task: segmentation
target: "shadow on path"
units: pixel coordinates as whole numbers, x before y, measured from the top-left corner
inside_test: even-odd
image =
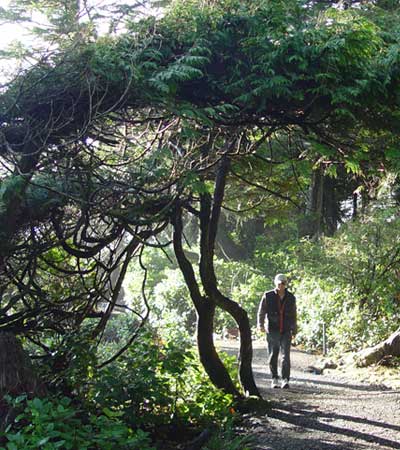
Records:
[[[400,425],[393,424],[372,420],[366,418],[356,417],[348,415],[329,412],[324,412],[320,410],[316,411],[313,409],[307,409],[307,404],[299,401],[292,402],[288,405],[283,404],[277,401],[272,401],[272,408],[275,410],[281,410],[291,412],[295,414],[303,415],[309,417],[315,415],[319,418],[327,418],[336,420],[339,419],[373,426],[395,430],[400,432]]]
[[[308,410],[303,404],[299,403],[288,405],[283,405],[277,402],[273,402],[269,417],[277,419],[290,424],[308,429],[320,431],[337,435],[347,436],[355,439],[359,439],[366,442],[380,445],[395,449],[400,449],[400,442],[384,438],[374,435],[352,429],[343,428],[338,426],[322,423],[321,419],[325,418],[335,420],[345,420],[350,422],[366,424],[382,428],[382,432],[386,429],[390,429],[400,431],[399,426],[351,416],[333,413],[325,413],[320,411]]]

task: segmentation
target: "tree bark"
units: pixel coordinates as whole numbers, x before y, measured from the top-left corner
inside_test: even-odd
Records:
[[[238,325],[240,334],[239,361],[239,378],[242,388],[247,395],[261,396],[255,383],[252,368],[252,359],[253,355],[251,331],[250,323],[247,312],[239,305],[237,303],[222,295],[216,287],[212,288],[213,293],[212,295],[218,305],[232,316]]]
[[[201,361],[212,382],[218,387],[236,396],[240,396],[239,392],[235,387],[225,367],[218,356],[213,341],[213,323],[215,308],[219,306],[231,315],[238,325],[240,333],[239,368],[240,383],[245,393],[261,397],[254,380],[252,369],[252,344],[250,323],[246,311],[235,302],[225,296],[218,290],[213,261],[219,220],[224,193],[227,174],[231,165],[226,153],[221,159],[216,175],[214,195],[212,199],[210,193],[201,193],[200,198],[200,260],[199,264],[201,284],[204,290],[204,295],[201,294],[191,263],[187,258],[182,246],[182,235],[183,231],[182,218],[182,208],[179,204],[171,219],[174,229],[173,241],[175,254],[180,268],[183,274],[198,315],[197,332],[197,341]],[[207,148],[203,156],[207,157]]]
[[[359,352],[355,356],[355,362],[358,367],[366,367],[370,365],[379,363],[385,357],[389,356],[400,357],[400,328],[392,334],[389,338],[373,347],[367,348]]]
[[[31,397],[44,395],[46,391],[45,387],[39,380],[34,373],[29,356],[23,349],[21,344],[12,332],[1,332],[0,335],[0,429],[4,428],[12,418],[13,414],[13,409],[4,400],[4,396],[7,394],[14,396],[25,394]]]
[[[304,225],[302,234],[308,235],[312,237],[317,237],[324,233],[331,236],[336,232],[340,218],[340,210],[337,189],[337,180],[324,175],[322,168],[320,167],[312,172],[312,176],[308,202],[306,212],[306,220]]]
[[[3,331],[0,335],[0,392],[2,396],[7,393],[17,395],[22,393],[33,394],[44,394],[44,387],[39,381],[35,375],[32,368],[30,359],[28,355],[24,350],[22,346],[13,333]]]
[[[311,183],[309,190],[308,200],[306,209],[305,220],[302,229],[302,234],[312,237],[316,236],[317,237],[322,233],[322,218],[323,196],[323,180],[322,169],[318,168],[312,172]]]
[[[234,385],[232,380],[222,361],[219,357],[214,345],[213,338],[213,325],[215,309],[215,303],[205,298],[198,311],[197,334],[197,342],[200,360],[210,378],[210,379],[215,386],[222,389],[226,392],[232,394],[236,397],[240,397],[240,394]]]
[[[337,229],[339,220],[340,219],[339,206],[337,197],[336,180],[327,176],[323,176],[323,186],[324,184],[323,195],[322,213],[323,221],[323,228],[325,232],[328,236],[333,236]]]
[[[246,311],[235,302],[225,296],[219,291],[213,263],[214,251],[218,225],[218,221],[225,190],[226,179],[230,164],[229,158],[225,155],[222,159],[217,172],[213,201],[208,193],[200,195],[200,275],[205,292],[208,297],[214,300],[216,304],[231,315],[235,320],[238,325],[240,333],[239,366],[239,372],[240,382],[244,391],[250,395],[261,396],[255,383],[252,370],[252,347],[251,330],[250,325]]]
[[[173,242],[174,250],[179,266],[184,277],[197,313],[197,342],[200,360],[210,379],[215,386],[236,397],[240,397],[240,394],[234,385],[226,368],[220,359],[214,345],[213,336],[213,324],[215,309],[215,302],[201,294],[192,265],[185,255],[182,244],[182,234],[183,230],[182,217],[182,209],[178,206],[172,218],[173,230]]]

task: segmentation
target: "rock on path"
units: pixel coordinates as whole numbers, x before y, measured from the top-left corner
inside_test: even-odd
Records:
[[[256,382],[264,399],[272,401],[272,409],[265,415],[247,418],[247,425],[255,436],[257,442],[251,447],[255,450],[384,450],[400,449],[400,391],[377,385],[362,383],[339,371],[326,371],[321,375],[309,373],[307,368],[316,364],[319,357],[305,353],[294,348],[292,352],[292,370],[290,390],[270,389],[270,377],[267,370],[265,341],[254,341],[254,362],[253,366]],[[231,342],[223,342],[221,348],[231,353],[238,344]]]

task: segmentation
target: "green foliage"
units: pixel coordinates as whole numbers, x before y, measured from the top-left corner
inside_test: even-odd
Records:
[[[7,440],[21,446],[16,449],[33,448],[47,436],[47,448],[97,448],[109,449],[113,445],[121,449],[150,448],[150,438],[140,430],[148,430],[152,440],[164,439],[169,427],[177,427],[183,430],[181,438],[185,439],[186,430],[212,426],[215,432],[212,440],[235,444],[239,440],[228,430],[233,416],[233,398],[214,387],[203,369],[193,348],[193,342],[187,338],[186,333],[178,327],[169,332],[169,339],[164,339],[153,330],[149,329],[141,333],[132,346],[117,360],[100,370],[96,370],[95,363],[109,358],[126,340],[132,331],[126,319],[120,315],[111,320],[109,334],[113,339],[99,346],[97,352],[81,344],[87,337],[78,335],[65,341],[65,347],[73,356],[67,367],[63,368],[56,362],[66,362],[61,351],[54,358],[54,366],[58,365],[56,379],[52,380],[51,389],[72,392],[76,399],[73,403],[69,398],[54,400],[33,400],[19,399],[19,403],[24,405],[25,410],[7,431]],[[237,378],[237,367],[236,358],[222,354],[222,358],[232,377]],[[42,368],[43,375],[47,371]]]
[[[129,311],[124,311],[120,312],[117,312],[112,315],[107,323],[102,335],[102,340],[107,346],[111,346],[114,344],[121,345],[128,340],[134,330],[139,326],[140,322],[137,315]]]
[[[178,322],[189,334],[195,334],[196,314],[190,296],[189,292],[179,269],[165,269],[163,275],[163,279],[158,282],[154,288],[154,297],[155,304],[153,309],[152,316],[157,322],[162,329],[170,335]],[[165,331],[168,329],[172,330],[169,332]]]
[[[92,391],[91,397],[100,405],[104,405],[112,411],[121,411],[125,420],[129,423],[135,424],[157,424],[168,423],[173,414],[174,396],[173,392],[174,384],[168,370],[173,367],[173,373],[177,376],[183,372],[185,355],[171,350],[171,354],[167,353],[161,346],[157,338],[148,333],[136,341],[134,346],[127,351],[118,361],[104,368]]]
[[[153,19],[131,24],[132,29],[147,40],[154,27],[159,31],[143,54],[143,68],[149,69],[148,86],[164,105],[168,104],[176,114],[212,126],[216,123],[226,123],[255,114],[260,117],[285,118],[282,123],[299,123],[305,118],[330,117],[342,127],[349,127],[361,113],[361,104],[373,104],[387,97],[387,80],[382,74],[388,71],[389,60],[384,59],[390,44],[384,38],[383,25],[372,16],[356,9],[342,10],[335,8],[303,8],[298,0],[247,2],[228,0],[213,2],[194,1],[175,1],[160,21]]]
[[[76,395],[83,397],[87,394],[88,384],[95,376],[97,363],[96,344],[90,336],[91,329],[83,329],[78,332],[74,331],[64,335],[61,342],[53,341],[55,349],[52,353],[52,357],[50,371],[47,375],[52,386],[68,392],[72,392]]]
[[[65,203],[47,192],[47,188],[63,189],[53,182],[32,193],[31,206],[41,203],[36,216],[24,215],[23,207],[29,203],[19,177],[1,182],[0,211],[5,225],[9,209],[14,209],[13,223],[1,230],[2,241],[10,242],[19,230],[16,242],[21,251],[13,261],[8,251],[1,251],[1,265],[7,258],[7,273],[22,293],[8,307],[28,321],[36,313],[30,305],[40,305],[38,318],[29,322],[32,332],[58,328],[65,335],[53,358],[61,384],[84,399],[90,411],[103,411],[132,427],[140,425],[150,428],[176,421],[200,424],[208,420],[224,423],[232,399],[212,389],[176,323],[185,322],[186,331],[193,325],[193,310],[188,301],[188,292],[174,265],[166,270],[164,260],[151,257],[148,290],[154,300],[158,322],[165,335],[152,332],[138,339],[122,358],[97,373],[97,361],[107,359],[117,344],[128,337],[129,325],[97,353],[90,332],[73,335],[67,324],[93,311],[95,305],[91,298],[99,286],[91,286],[92,276],[83,277],[86,291],[76,282],[53,282],[57,269],[87,269],[54,246],[81,242],[83,249],[90,250],[102,241],[102,253],[88,259],[99,274],[105,268],[106,253],[125,239],[122,229],[134,233],[144,224],[157,231],[160,218],[169,220],[175,204],[195,206],[199,194],[213,192],[209,181],[226,137],[244,131],[235,153],[236,169],[265,184],[268,226],[277,234],[260,239],[252,264],[216,263],[222,291],[247,308],[253,324],[260,296],[278,271],[290,274],[299,302],[302,341],[316,347],[320,339],[320,322],[327,323],[330,342],[342,347],[373,342],[387,331],[386,321],[398,319],[397,288],[389,283],[398,276],[398,221],[393,214],[360,222],[360,230],[344,226],[339,239],[300,243],[275,240],[287,222],[291,196],[301,200],[316,155],[330,162],[330,174],[337,177],[336,160],[341,160],[349,174],[359,176],[373,146],[359,128],[398,130],[399,27],[365,13],[365,9],[313,8],[295,0],[245,2],[238,0],[210,1],[176,1],[162,18],[130,23],[128,33],[98,38],[94,30],[97,17],[82,24],[76,2],[42,1],[16,0],[7,16],[16,19],[25,6],[45,14],[57,35],[36,29],[43,38],[55,39],[51,50],[38,59],[38,64],[17,76],[2,95],[1,154],[10,173],[32,173],[32,180],[38,180],[36,170],[52,181],[73,175],[77,180]],[[242,143],[251,144],[273,130],[273,138],[257,153],[242,158]],[[313,149],[291,153],[291,129],[296,129],[302,143],[309,134]],[[236,190],[253,197],[246,204],[253,206],[261,200],[252,190],[231,182]],[[208,158],[198,157],[209,136],[217,136]],[[65,238],[53,232],[54,213],[69,215],[58,225]],[[390,146],[385,152],[393,170],[398,167],[398,157]],[[108,242],[97,220],[104,216],[112,232]],[[254,169],[253,156],[261,156],[269,165]],[[226,317],[216,316],[217,328],[233,324]],[[22,150],[32,159],[28,167],[20,163]],[[135,271],[133,283],[138,294],[142,281]],[[134,296],[133,306],[141,315],[139,296]],[[232,195],[234,207],[241,207],[240,197]],[[356,134],[360,150],[350,147]],[[305,164],[292,164],[293,158],[306,159]],[[289,179],[295,165],[301,175]],[[277,158],[286,160],[272,169]],[[86,298],[88,308],[78,309]],[[53,305],[65,306],[54,313]],[[36,288],[37,297],[28,298]],[[148,239],[140,234],[137,242]]]
[[[125,423],[148,427],[168,424],[172,422],[179,423],[206,424],[211,422],[223,424],[229,414],[229,409],[233,400],[231,396],[223,393],[212,386],[193,351],[191,342],[187,341],[185,337],[178,338],[178,329],[170,340],[165,341],[151,332],[142,335],[128,351],[114,363],[104,368],[91,388],[89,399],[96,404],[98,408],[106,407],[112,411],[119,412]],[[228,365],[233,369],[233,362],[227,358]],[[108,352],[107,348],[103,348],[102,352]]]
[[[375,207],[370,213],[357,221],[346,223],[333,238],[325,238],[317,243],[304,241],[297,249],[297,254],[293,255],[298,267],[293,272],[294,288],[298,297],[301,322],[299,337],[312,346],[321,342],[322,322],[326,323],[331,345],[337,345],[339,349],[356,350],[364,346],[373,345],[385,338],[398,327],[400,316],[398,312],[398,272],[400,263],[398,238],[400,230],[400,223],[395,209]]]
[[[90,45],[86,51],[88,58],[88,66],[90,69],[91,81],[100,82],[122,86],[131,81],[138,76],[138,70],[135,66],[137,63],[137,57],[139,52],[132,41],[126,37],[122,37],[118,40],[110,37],[103,37],[97,40],[95,45]]]
[[[229,424],[229,420],[234,412],[233,408],[233,397],[229,394],[225,394],[210,383],[209,378],[197,359],[191,366],[188,370],[185,386],[185,396],[180,406],[182,415],[192,422],[205,425],[211,421],[220,425]],[[223,362],[233,380],[238,380],[237,371],[237,362],[236,357],[229,356],[221,352],[220,356]],[[196,386],[196,392],[194,392],[193,386]]]
[[[209,62],[208,57],[203,55],[209,55],[209,49],[206,47],[207,41],[200,46],[195,46],[188,50],[188,54],[179,58],[174,64],[170,64],[166,69],[150,79],[150,85],[158,90],[162,93],[175,95],[177,87],[180,82],[186,82],[204,77],[204,74],[202,70],[203,66]],[[186,115],[190,114],[191,109],[187,109]],[[187,107],[190,108],[189,104]]]
[[[7,450],[35,450],[39,448],[44,450],[65,449],[78,449],[82,450],[89,449],[109,450],[116,448],[123,450],[153,450],[148,434],[140,430],[133,431],[122,422],[118,415],[106,409],[99,415],[87,414],[72,402],[70,398],[64,397],[59,399],[41,398],[34,398],[28,401],[25,395],[14,399],[8,399],[18,413],[13,423],[9,425],[1,437],[5,440]]]

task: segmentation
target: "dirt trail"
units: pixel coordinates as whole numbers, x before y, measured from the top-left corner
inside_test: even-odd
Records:
[[[400,390],[379,385],[360,382],[339,371],[326,371],[321,375],[310,373],[307,368],[316,364],[319,357],[294,349],[292,351],[292,372],[289,390],[270,388],[270,379],[266,362],[267,354],[264,342],[256,341],[254,345],[254,361],[253,366],[256,382],[264,398],[272,402],[272,410],[266,415],[247,417],[247,425],[256,436],[255,450],[383,450],[400,449]],[[222,344],[223,349],[233,351],[237,343]]]

